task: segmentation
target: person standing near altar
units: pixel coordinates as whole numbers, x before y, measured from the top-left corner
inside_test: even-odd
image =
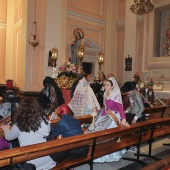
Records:
[[[152,88],[150,87],[150,83],[147,81],[144,82],[144,87],[142,88],[140,88],[139,92],[142,94],[143,98],[143,102],[145,107],[149,107],[151,106],[149,105],[154,103],[154,92]]]
[[[93,85],[93,90],[95,94],[100,105],[100,107],[103,107],[103,101],[104,87],[104,82],[106,79],[106,77],[104,73],[100,74],[99,75],[99,81]]]

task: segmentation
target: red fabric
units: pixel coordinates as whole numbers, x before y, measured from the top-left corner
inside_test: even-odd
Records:
[[[6,80],[6,85],[7,89],[12,89],[13,87],[13,81],[11,80]]]
[[[70,113],[70,109],[67,104],[62,104],[58,109],[58,114],[63,115]]]
[[[68,104],[71,100],[71,90],[68,90],[62,89],[63,99],[64,97],[65,104]]]

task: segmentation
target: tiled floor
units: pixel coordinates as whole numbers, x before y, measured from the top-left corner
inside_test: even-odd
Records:
[[[131,161],[123,160],[121,158],[121,160],[117,162],[105,163],[102,164],[96,163],[93,164],[93,170],[116,170],[120,168],[124,167],[134,162]],[[153,143],[152,152],[153,156],[154,155],[167,149],[170,149],[170,146],[164,146],[161,144],[166,143],[170,143],[170,138],[163,138],[165,139],[158,140]],[[80,166],[74,169],[77,170],[90,170],[90,168],[88,164],[87,164]],[[148,152],[148,145],[144,144],[141,148],[141,152],[146,153]],[[128,152],[123,156],[130,157],[134,157],[133,153]]]

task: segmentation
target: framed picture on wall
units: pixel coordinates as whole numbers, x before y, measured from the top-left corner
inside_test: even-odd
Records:
[[[132,57],[130,57],[129,54],[127,58],[125,58],[125,71],[132,71]]]

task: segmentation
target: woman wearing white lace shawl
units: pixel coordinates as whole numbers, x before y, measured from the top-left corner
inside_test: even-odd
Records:
[[[99,104],[93,91],[85,79],[84,77],[83,79],[79,80],[79,82],[75,90],[74,95],[68,105],[73,112],[75,117],[76,116],[91,115],[94,110],[94,109],[98,111],[100,108]]]
[[[129,127],[129,125],[126,121],[124,110],[122,104],[122,100],[120,90],[116,81],[113,77],[110,78],[106,80],[105,81],[104,86],[105,90],[104,97],[104,108],[99,112],[95,118],[95,121],[93,127],[94,127],[93,131],[98,131],[113,128],[114,128],[120,125],[118,124],[124,125],[127,127]],[[99,163],[107,162],[118,161],[122,156],[125,152],[125,150],[123,150],[121,151],[115,152],[111,154],[109,154],[94,160],[94,162],[101,162]],[[91,132],[91,125],[87,131],[85,132],[87,133]]]

